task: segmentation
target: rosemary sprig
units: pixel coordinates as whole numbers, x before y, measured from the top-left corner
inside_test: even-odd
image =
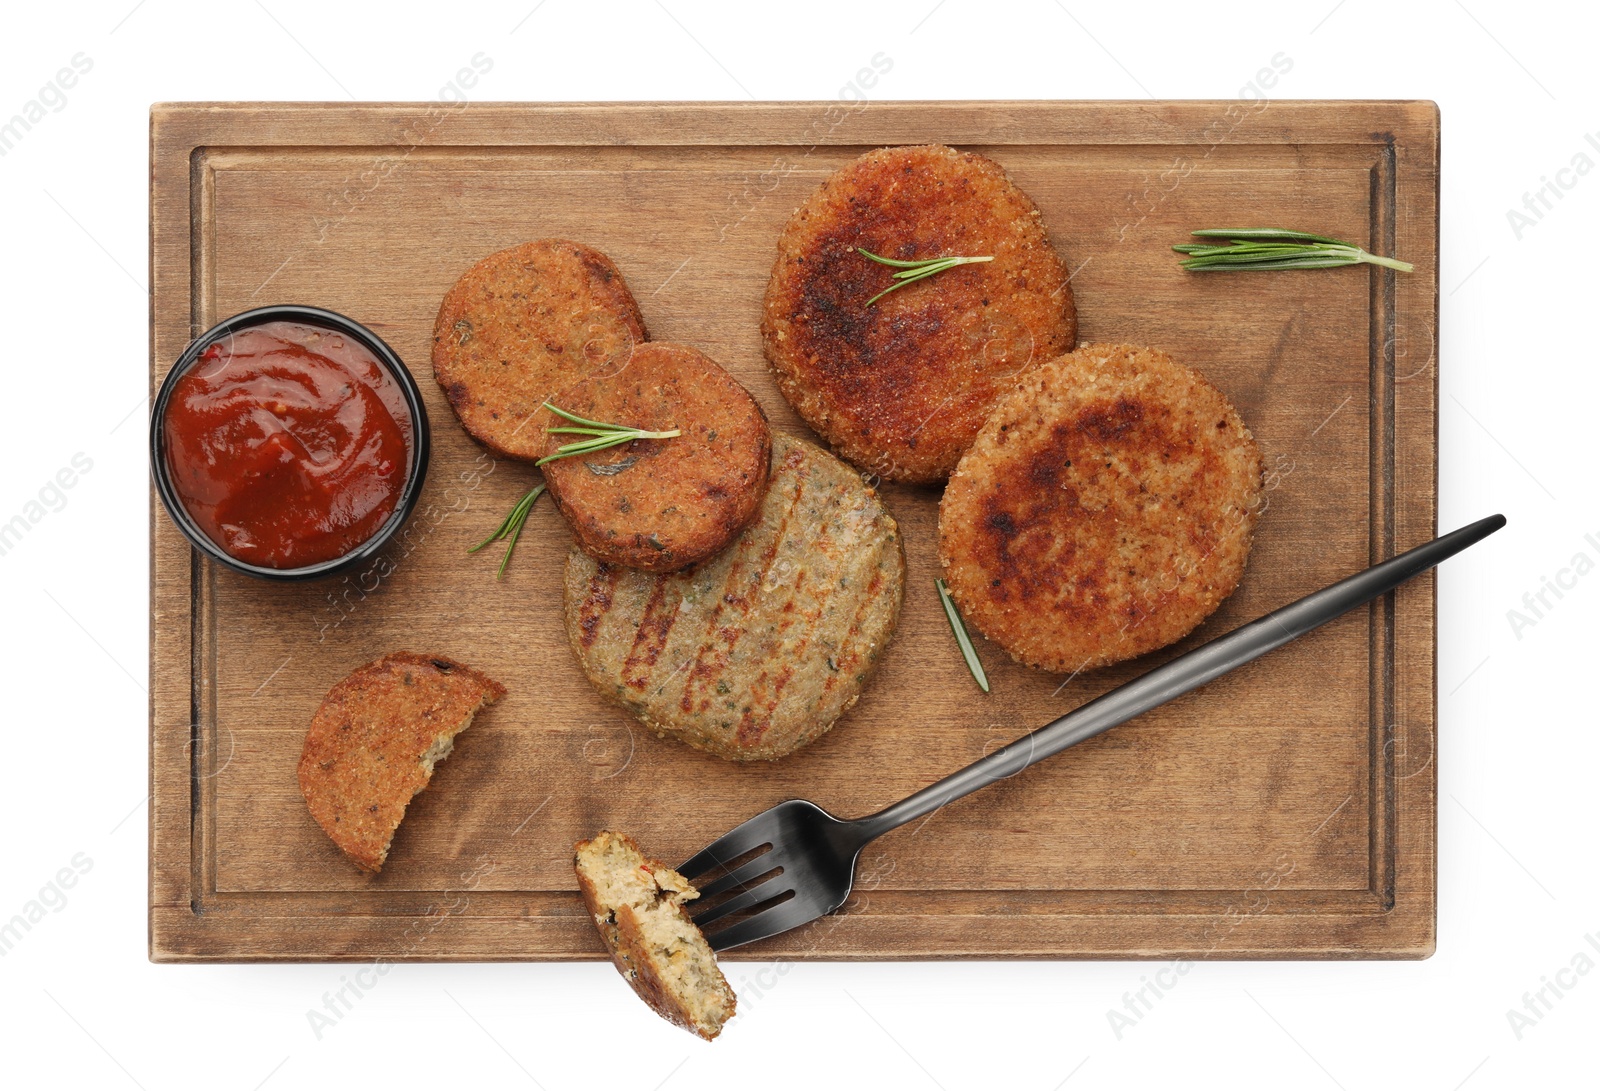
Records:
[[[986,693],[990,693],[990,685],[984,669],[968,634],[963,621],[949,593],[944,579],[940,578],[935,580],[940,600],[956,640],[968,667],[978,686]]]
[[[1185,269],[1224,271],[1262,271],[1288,269],[1322,268],[1367,263],[1406,272],[1413,271],[1414,265],[1392,258],[1374,255],[1353,244],[1319,235],[1273,228],[1247,228],[1243,229],[1208,229],[1191,232],[1196,237],[1227,240],[1227,244],[1178,244],[1171,249],[1188,256],[1180,263]]]
[[[919,280],[925,279],[951,268],[966,264],[991,262],[994,256],[951,256],[919,260],[902,260],[883,257],[858,246],[856,252],[872,261],[901,270],[893,274],[894,283],[868,300],[865,306],[870,307],[879,299],[897,289]]]
[[[681,436],[681,430],[649,431],[637,428],[595,421],[579,417],[545,401],[544,407],[574,425],[547,428],[548,433],[576,434],[592,437],[563,444],[553,453],[538,460],[534,465],[539,466],[555,460],[594,452],[639,439],[667,439]]]
[[[525,522],[534,504],[547,488],[541,483],[520,499],[496,530],[489,536],[467,551],[474,554],[492,542],[509,538],[506,550],[497,574],[497,580],[502,578],[519,539]]]

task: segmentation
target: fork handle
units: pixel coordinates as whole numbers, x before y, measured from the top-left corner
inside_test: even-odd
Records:
[[[1062,750],[1115,727],[1223,675],[1388,592],[1500,529],[1507,521],[1497,514],[1467,525],[1313,593],[1188,652],[1107,693],[896,804],[855,822],[860,834],[867,841],[997,781],[1005,779]]]

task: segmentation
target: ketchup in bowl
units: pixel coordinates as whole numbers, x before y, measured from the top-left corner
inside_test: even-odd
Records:
[[[369,346],[346,330],[302,320],[277,320],[235,328],[210,342],[170,387],[159,424],[171,491],[196,527],[223,553],[247,565],[279,570],[300,569],[341,558],[375,537],[402,503],[417,455],[416,427],[408,397],[393,373]]]

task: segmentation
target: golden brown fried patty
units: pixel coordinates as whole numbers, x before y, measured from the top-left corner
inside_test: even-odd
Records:
[[[920,482],[943,481],[972,442],[995,399],[1018,374],[1074,347],[1077,326],[1067,270],[1048,240],[1037,208],[993,160],[938,145],[875,150],[838,171],[794,214],[779,239],[779,253],[766,294],[762,328],[765,350],[784,395],[803,418],[849,460],[887,479]],[[887,258],[913,260],[945,256],[993,256],[993,262],[960,266],[897,289],[868,306],[868,300],[893,283],[894,270],[861,256],[858,247]]]
[[[538,458],[546,439],[536,413],[552,393],[593,372],[620,365],[647,335],[641,314],[618,269],[604,254],[578,243],[547,238],[503,250],[478,262],[445,295],[435,324],[433,350],[434,374],[467,432],[496,453],[513,458]]]
[[[765,414],[748,392],[714,361],[694,349],[662,343],[638,344],[622,371],[593,375],[556,394],[551,403],[581,418],[657,431],[680,430],[678,438],[637,440],[593,453],[559,459],[543,466],[546,482],[582,549],[599,561],[655,572],[671,572],[698,562],[722,550],[752,520],[767,490],[772,438]],[[551,454],[562,444],[588,438],[577,434],[551,433],[544,453]]]
[[[299,784],[313,818],[358,867],[370,872],[379,872],[411,798],[429,784],[435,764],[451,752],[455,736],[469,725],[477,711],[505,695],[504,687],[479,672],[447,658],[399,651],[362,667],[338,683],[323,700],[307,733],[298,772]]]
[[[854,471],[818,447],[781,434],[775,437],[771,485],[756,520],[722,553],[702,564],[671,575],[655,575],[598,563],[576,548],[570,553],[565,575],[566,621],[570,641],[591,684],[656,730],[728,759],[740,760],[780,758],[823,734],[860,694],[892,634],[902,599],[905,564],[896,522]]]
[[[683,876],[659,860],[645,856],[635,841],[625,834],[603,831],[593,839],[576,843],[574,861],[580,892],[617,970],[635,991],[659,1016],[708,1040],[715,1038],[735,1012],[736,998],[720,970],[711,947],[683,906],[700,894]]]
[[[1200,375],[1158,350],[1091,343],[1024,376],[999,403],[947,486],[939,511],[940,554],[949,588],[965,619],[1025,665],[1063,673],[1104,665],[1163,647],[1192,631],[1234,590],[1244,570],[1260,505],[1263,461],[1251,434],[1224,396]]]

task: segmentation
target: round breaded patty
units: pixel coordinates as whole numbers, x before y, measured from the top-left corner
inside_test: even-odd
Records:
[[[858,699],[893,632],[903,596],[905,564],[897,523],[854,471],[818,447],[782,434],[775,436],[771,484],[756,520],[722,553],[701,565],[666,576],[602,564],[576,548],[569,555],[565,576],[566,625],[571,644],[590,683],[653,729],[725,758],[741,760],[780,758],[819,737]]]
[[[656,431],[680,430],[681,436],[667,439],[641,439],[593,453],[562,458],[544,465],[545,481],[582,549],[599,561],[655,572],[670,572],[698,562],[722,550],[753,519],[767,490],[772,437],[764,412],[748,392],[710,358],[691,348],[663,343],[638,344],[621,371],[596,374],[558,392],[551,403],[580,418]],[[545,454],[553,454],[560,445],[587,437],[549,432]],[[566,426],[552,414],[540,414],[540,420]]]
[[[500,251],[475,264],[445,295],[435,325],[432,357],[435,376],[467,432],[497,454],[514,458],[539,458],[546,438],[534,415],[554,392],[594,372],[619,366],[647,335],[642,316],[618,269],[606,256],[587,246],[560,239],[543,239]]]
[[[1074,347],[1077,325],[1067,269],[1047,237],[1038,209],[992,159],[938,145],[873,150],[835,173],[794,214],[779,239],[779,253],[765,297],[762,330],[766,354],[782,392],[799,414],[845,458],[885,479],[927,483],[945,480],[974,439],[996,398],[1018,374]],[[894,270],[860,255],[858,247],[892,260],[920,260],[944,256],[993,257],[992,261],[955,267],[868,301],[894,283]]]
[[[1226,398],[1200,374],[1154,349],[1091,343],[1024,376],[998,404],[945,490],[939,517],[940,555],[949,589],[966,621],[1027,666],[1070,673],[1123,660],[1172,643],[1192,631],[1235,589],[1245,566],[1261,502],[1263,460],[1252,436]]]

